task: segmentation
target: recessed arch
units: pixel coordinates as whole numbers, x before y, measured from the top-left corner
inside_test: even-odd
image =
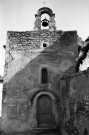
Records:
[[[38,92],[33,94],[36,94],[31,97],[35,96],[34,97],[32,101],[32,113],[33,111],[31,118],[34,119],[35,119],[35,123],[34,124],[36,128],[38,126],[37,115],[37,102],[39,97],[43,95],[46,95],[50,97],[52,105],[52,110],[54,117],[55,121],[55,125],[57,125],[59,122],[59,116],[58,109],[57,111],[58,105],[59,103],[57,98],[55,94],[51,91],[43,90],[45,91],[41,90]]]
[[[33,103],[34,100],[37,95],[39,96],[40,94],[43,95],[41,94],[46,94],[50,96],[55,103],[59,102],[59,100],[56,94],[54,94],[56,93],[49,89],[44,90],[46,89],[38,89],[34,91],[33,89],[33,92],[29,94],[29,100]]]

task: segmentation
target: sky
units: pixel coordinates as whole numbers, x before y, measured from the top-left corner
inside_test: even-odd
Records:
[[[65,31],[72,30],[77,30],[79,36],[84,40],[89,36],[89,0],[5,0],[0,0],[0,75],[2,75],[3,77],[4,71],[5,55],[5,51],[3,47],[3,45],[6,45],[6,37],[7,31],[28,31],[33,30],[34,26],[35,19],[35,15],[39,9],[43,7],[44,5],[44,1],[45,1],[45,6],[51,8],[54,14],[55,14],[55,18],[57,30],[61,30]],[[89,63],[89,62],[87,59],[85,62],[85,68]],[[1,91],[1,87],[0,89]]]

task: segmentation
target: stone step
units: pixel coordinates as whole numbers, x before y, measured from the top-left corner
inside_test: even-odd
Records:
[[[37,134],[44,135],[57,135],[58,133],[58,129],[54,128],[34,128],[33,130],[33,134],[39,135]]]

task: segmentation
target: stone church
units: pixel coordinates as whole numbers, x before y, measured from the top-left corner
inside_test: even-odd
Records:
[[[5,60],[4,81],[3,84],[3,92],[1,124],[2,134],[9,135],[33,135],[37,134],[46,135],[70,135],[74,134],[79,135],[77,134],[83,135],[85,131],[89,134],[89,69],[82,71],[77,71],[78,61],[79,55],[78,42],[78,38],[77,31],[68,31],[56,30],[55,15],[51,9],[47,7],[41,7],[37,12],[35,16],[34,31],[17,32],[19,31],[8,31],[7,34],[6,55]],[[44,13],[49,15],[49,20],[45,18],[42,21],[41,17]]]

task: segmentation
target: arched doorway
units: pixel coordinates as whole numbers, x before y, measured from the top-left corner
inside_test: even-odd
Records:
[[[37,103],[37,119],[38,127],[52,127],[54,124],[54,120],[55,120],[52,109],[52,102],[51,98],[47,95],[42,95],[38,98]]]

